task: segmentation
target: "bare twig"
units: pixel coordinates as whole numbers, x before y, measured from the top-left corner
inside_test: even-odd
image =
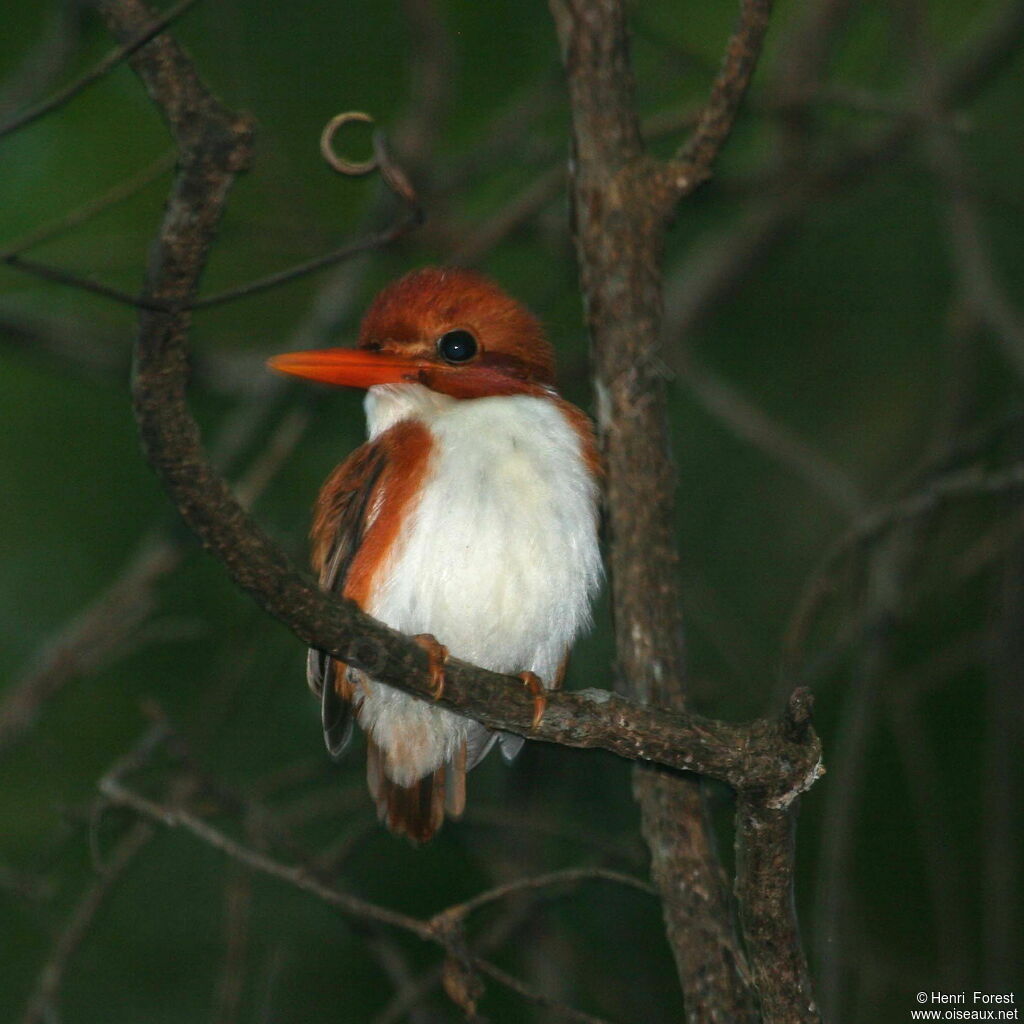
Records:
[[[206,296],[185,301],[165,301],[145,296],[137,296],[83,275],[28,259],[17,253],[0,256],[0,260],[15,269],[21,270],[53,283],[67,286],[96,295],[135,309],[157,313],[182,313],[216,307],[261,293],[348,260],[360,254],[384,247],[403,237],[421,224],[423,215],[417,210],[391,227],[301,263],[239,286]]]
[[[835,771],[825,809],[825,822],[821,832],[821,859],[815,904],[815,938],[820,966],[820,989],[825,1018],[830,1020],[839,1010],[851,930],[849,926],[855,906],[850,883],[856,835],[857,810],[861,802],[869,761],[870,741],[879,713],[879,706],[890,664],[893,632],[901,609],[908,560],[912,557],[915,533],[910,527],[887,536],[885,542],[871,551],[868,561],[864,619],[872,625],[865,635],[855,676],[846,695],[834,752]]]
[[[607,1019],[580,1011],[552,999],[539,995],[521,981],[491,962],[482,960],[474,960],[474,966],[481,972],[540,1007],[549,1011],[566,1020],[578,1022],[578,1024],[613,1024]]]
[[[365,900],[323,883],[311,874],[304,864],[285,864],[232,838],[187,810],[154,801],[127,787],[122,780],[126,766],[138,759],[133,754],[120,762],[99,781],[100,794],[112,805],[128,808],[149,821],[171,828],[179,828],[252,870],[272,877],[302,891],[344,914],[357,920],[394,928],[460,955],[467,955],[474,968],[486,974],[535,1004],[549,1009],[565,1019],[600,1024],[606,1024],[601,1019],[581,1012],[544,996],[489,962],[462,949],[455,949],[448,929]],[[150,737],[159,736],[159,732],[151,732]]]
[[[85,672],[94,670],[116,651],[123,648],[153,607],[152,589],[155,583],[178,564],[181,556],[180,547],[165,537],[146,541],[118,579],[40,651],[34,664],[7,687],[0,702],[0,752],[5,752],[31,728],[44,706],[70,681]]]
[[[55,1003],[70,963],[86,937],[96,917],[112,891],[139,854],[153,838],[155,831],[151,823],[139,821],[120,839],[114,851],[107,860],[103,872],[85,894],[73,911],[56,941],[38,977],[32,994],[20,1020],[21,1024],[43,1024],[53,1018]]]
[[[932,514],[951,502],[976,499],[1016,493],[1024,489],[1024,462],[994,470],[977,465],[933,477],[908,494],[891,502],[877,505],[858,518],[829,548],[803,587],[787,627],[785,642],[785,662],[789,671],[793,670],[813,620],[833,587],[832,576],[838,563],[856,549],[886,535],[891,529]]]
[[[154,304],[139,299],[133,303],[141,308],[165,311],[185,311],[206,309],[222,305],[258,294],[348,260],[359,254],[382,248],[400,239],[419,226],[422,221],[422,213],[417,210],[390,227],[361,240],[344,245],[330,252],[240,286],[197,299],[190,303],[182,304]]]
[[[332,150],[334,130],[352,120],[371,120],[368,115],[358,112],[347,112],[334,117],[324,129],[321,145],[325,158],[337,171],[349,175],[358,175],[377,170],[389,188],[409,209],[408,214],[386,229],[317,257],[242,285],[200,298],[191,295],[184,301],[150,295],[136,296],[88,277],[24,257],[23,251],[40,239],[30,239],[0,254],[0,262],[52,282],[76,288],[137,309],[151,312],[182,313],[219,306],[255,295],[353,258],[359,254],[389,245],[416,229],[424,219],[418,196],[405,173],[393,160],[380,133],[376,133],[374,139],[375,157],[362,165],[342,160]],[[87,208],[85,216],[91,215],[94,210]]]
[[[237,865],[231,863],[224,887],[224,951],[223,962],[215,992],[213,1024],[235,1024],[239,1019],[239,1011],[244,988],[252,898],[252,877]]]
[[[1022,790],[1019,768],[1019,753],[1024,724],[1022,709],[1021,668],[1024,651],[1020,623],[1024,608],[1024,547],[1018,543],[1008,560],[999,584],[1000,592],[989,641],[989,676],[985,698],[985,721],[986,737],[981,801],[983,848],[982,861],[984,901],[983,908],[984,978],[994,988],[1012,985],[1019,963],[1017,940],[1022,917],[1022,901],[1014,880],[1022,853],[1019,833],[1015,828]]]
[[[185,537],[168,530],[157,530],[143,541],[114,581],[40,649],[32,665],[8,686],[0,699],[0,755],[22,740],[37,720],[45,705],[74,680],[97,669],[112,658],[124,654],[138,639],[140,628],[154,611],[156,585],[179,566],[188,546]],[[308,424],[308,412],[294,409],[283,416],[266,447],[240,479],[236,490],[243,507],[248,507],[270,482],[299,441]],[[240,446],[259,429],[271,407],[264,401],[257,403],[264,414],[253,421],[242,408],[228,420],[218,448],[222,461],[230,461]]]
[[[438,964],[427,969],[400,990],[373,1019],[372,1024],[396,1024],[414,1011],[416,1006],[442,981],[442,970]],[[534,899],[540,899],[539,893],[532,897],[513,903],[506,912],[484,931],[475,944],[480,954],[485,955],[501,947],[514,932],[535,920],[533,912],[535,906]]]
[[[242,844],[183,808],[175,808],[152,800],[126,787],[118,777],[119,772],[110,772],[99,782],[99,790],[103,797],[115,806],[127,807],[143,817],[169,828],[180,828],[251,869],[275,878],[303,891],[337,910],[359,919],[400,928],[426,941],[434,941],[434,936],[430,926],[420,920],[330,887],[309,875],[305,866],[284,864],[265,854]]]
[[[773,0],[741,0],[739,22],[727,45],[721,66],[712,85],[709,98],[700,114],[695,132],[680,151],[676,160],[682,165],[678,170],[687,181],[685,185],[679,182],[680,194],[690,191],[709,176],[713,164],[730,133],[757,63],[768,28]]]
[[[11,867],[4,863],[0,862],[0,890],[17,898],[35,903],[41,902],[49,899],[54,895],[54,887],[51,882],[41,876]]]
[[[936,130],[929,133],[929,138],[932,170],[945,190],[947,198],[947,226],[950,256],[957,273],[964,298],[980,320],[985,323],[995,336],[1007,361],[1020,378],[1024,378],[1024,319],[999,282],[999,275],[992,258],[991,247],[986,241],[981,212],[971,190],[967,163],[949,134]]]
[[[464,237],[453,251],[450,258],[454,264],[469,265],[477,262],[501,241],[530,220],[555,199],[565,184],[565,168],[560,162],[536,177],[495,214]]]
[[[360,111],[346,111],[333,116],[323,128],[320,139],[320,152],[325,161],[335,170],[344,175],[353,176],[365,175],[377,170],[378,165],[375,158],[360,162],[351,161],[338,155],[334,145],[335,136],[340,129],[350,123],[373,123],[373,118],[367,113]]]
[[[2,261],[5,265],[52,283],[66,286],[107,299],[130,308],[149,309],[165,309],[164,305],[140,298],[122,289],[111,286],[83,275],[46,264],[15,253],[3,256]]]
[[[932,932],[939,972],[937,980],[943,984],[956,985],[959,938],[968,928],[964,902],[965,890],[958,882],[959,875],[958,852],[952,842],[934,842],[933,837],[948,828],[948,805],[941,787],[936,784],[940,776],[940,763],[931,748],[927,731],[928,717],[919,699],[921,693],[898,688],[898,682],[890,675],[885,681],[885,696],[889,727],[893,732],[912,804],[919,846],[924,863],[933,920]],[[978,648],[976,642],[971,652],[971,663],[976,662]],[[941,653],[948,659],[950,652],[945,650]],[[929,678],[926,670],[922,675]]]
[[[857,486],[844,471],[781,422],[775,420],[748,399],[731,383],[708,368],[689,360],[681,371],[682,380],[696,400],[739,438],[749,443],[789,470],[827,498],[833,505],[848,517],[855,515],[863,506],[863,499]]]
[[[146,26],[139,29],[132,38],[113,50],[88,73],[70,84],[52,97],[32,107],[0,126],[0,140],[64,105],[134,54],[156,37],[197,2],[197,0],[181,0],[162,16],[154,19]]]
[[[8,245],[0,254],[0,261],[5,261],[79,226],[103,211],[133,196],[155,180],[172,169],[177,155],[169,151],[134,175],[74,210],[51,223],[42,225]]]
[[[0,313],[0,345],[23,352],[34,359],[43,360],[62,373],[82,376],[88,379],[123,382],[127,374],[130,356],[128,341],[118,334],[95,331],[78,322],[70,330],[66,321],[57,317],[25,316]]]
[[[59,5],[49,12],[49,17],[41,35],[35,45],[26,49],[0,85],[0,117],[6,118],[20,110],[38,95],[51,89],[82,42],[85,17],[84,4],[73,0]]]
[[[428,172],[439,136],[445,131],[447,114],[456,77],[453,67],[453,44],[445,10],[436,0],[402,0],[402,8],[411,51],[408,63],[408,109],[394,130],[395,143],[404,160],[410,162],[414,171]]]
[[[630,875],[598,867],[561,870],[538,876],[516,879],[482,892],[463,902],[447,908],[436,915],[433,920],[446,919],[461,919],[481,908],[510,896],[558,886],[574,885],[587,881],[597,880],[610,882],[639,890],[653,895],[658,891],[649,883]]]

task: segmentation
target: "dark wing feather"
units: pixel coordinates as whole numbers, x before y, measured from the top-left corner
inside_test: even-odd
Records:
[[[387,462],[387,453],[382,445],[370,443],[357,449],[327,480],[318,499],[312,533],[314,569],[318,570],[321,587],[330,592],[341,594],[354,558],[364,538],[368,512],[376,489]],[[307,659],[307,681],[312,691],[320,697],[322,722],[326,747],[332,759],[340,756],[351,737],[353,726],[348,682],[344,677],[347,667],[322,651],[310,648]]]

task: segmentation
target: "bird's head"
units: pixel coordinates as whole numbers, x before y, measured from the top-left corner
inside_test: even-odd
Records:
[[[424,268],[410,273],[378,294],[363,319],[357,347],[295,352],[273,357],[268,364],[277,371],[335,385],[365,388],[385,384],[416,383],[458,399],[525,393],[554,388],[554,355],[536,318],[486,277],[465,269]]]

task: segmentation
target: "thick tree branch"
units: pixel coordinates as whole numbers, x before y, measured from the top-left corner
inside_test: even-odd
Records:
[[[623,683],[639,699],[678,709],[684,705],[685,680],[671,467],[664,390],[657,357],[662,303],[659,263],[665,224],[676,202],[709,175],[711,164],[728,135],[763,41],[770,3],[743,2],[740,26],[730,41],[722,67],[691,143],[676,161],[659,165],[644,154],[635,107],[624,8],[622,0],[550,0],[561,43],[573,115],[572,190],[577,252],[596,369],[599,421],[608,469],[610,554],[617,647]],[[691,1021],[748,1021],[756,1018],[748,974],[735,932],[713,836],[697,784],[661,771],[637,770],[633,780],[656,881],[662,893],[667,928]],[[748,914],[747,953],[751,956],[753,981],[766,1021],[804,1020],[798,1007],[808,1007],[807,972],[795,974],[786,964],[803,960],[792,903],[770,898],[755,868],[771,862],[788,892],[792,873],[792,850],[751,829],[744,810],[755,806],[761,814],[789,816],[776,797],[750,793],[740,806],[738,824],[746,845],[736,884],[743,893],[765,896],[756,906],[764,915]],[[810,707],[794,704],[793,735],[802,734]],[[785,941],[761,941],[768,933]]]
[[[814,998],[806,959],[797,925],[794,905],[795,807],[779,809],[767,807],[759,797],[743,794],[738,798],[736,843],[737,863],[735,890],[754,983],[759,996],[763,1020],[791,1024],[815,1024],[821,1019]]]
[[[226,566],[235,581],[307,643],[330,652],[387,683],[424,697],[431,692],[423,652],[406,638],[360,612],[354,603],[334,600],[294,568],[277,546],[255,525],[210,466],[185,400],[187,313],[144,312],[136,349],[135,408],[147,455],[186,521]],[[471,667],[453,659],[448,665],[444,705],[492,726],[567,745],[603,747],[635,759],[665,760],[670,766],[729,776],[730,784],[745,786],[758,776],[783,800],[813,778],[820,755],[814,742],[801,752],[775,750],[781,728],[765,721],[746,728],[658,710],[600,691],[553,694],[543,723],[531,731],[532,701],[519,680]],[[166,302],[186,300],[195,292],[231,180],[248,157],[249,125],[225,112],[205,90],[181,50],[165,35],[135,57],[136,68],[170,123],[182,149],[182,163],[161,231],[147,285],[148,293]],[[145,13],[138,0],[111,0],[102,8],[117,32],[128,32]],[[761,774],[773,759],[777,767],[766,781]]]
[[[624,7],[618,0],[582,3],[571,0],[550,0],[560,41],[573,115],[572,199],[578,261],[596,372],[599,428],[608,472],[608,518],[616,643],[622,684],[639,700],[681,710],[684,703],[684,654],[674,527],[674,480],[668,452],[664,386],[656,358],[662,305],[659,260],[664,222],[671,204],[665,197],[664,170],[645,155],[636,110]],[[655,878],[662,894],[666,926],[682,985],[689,1020],[742,1022],[754,1016],[711,830],[697,780],[640,771],[633,780]]]

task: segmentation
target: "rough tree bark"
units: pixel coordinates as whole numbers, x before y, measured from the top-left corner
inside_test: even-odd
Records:
[[[662,307],[660,259],[664,229],[677,201],[704,180],[729,130],[754,66],[767,27],[770,3],[745,1],[716,82],[693,135],[675,159],[661,164],[645,153],[635,101],[625,11],[621,0],[551,0],[569,87],[573,121],[572,195],[576,249],[595,366],[599,428],[607,465],[610,557],[620,687],[636,699],[678,709],[685,707],[685,665],[674,514],[674,481],[669,450],[664,388],[657,357]],[[749,877],[740,881],[745,918],[755,929],[746,936],[753,958],[753,977],[740,947],[699,779],[637,765],[633,786],[652,860],[652,872],[662,894],[666,924],[690,1021],[738,1022],[755,1020],[757,995],[766,1020],[816,1020],[792,906],[776,898],[772,906],[797,954],[782,990],[765,987],[777,977],[767,967],[769,953],[754,909],[768,910],[751,897]],[[748,841],[759,825],[754,802],[743,799],[737,812],[743,869],[775,865],[785,892],[791,892],[791,849],[777,841],[768,850]],[[789,810],[764,809],[775,827],[790,831]]]
[[[660,252],[665,213],[664,200],[651,186],[653,168],[645,154],[634,104],[624,11],[616,1],[575,6],[556,0],[552,4],[568,76],[573,113],[573,209],[577,251],[595,362],[599,429],[606,461],[610,565],[620,686],[637,699],[679,709],[684,705],[684,649],[677,578],[678,556],[674,538],[674,481],[667,446],[664,388],[653,355],[657,349],[661,307]],[[633,789],[641,809],[643,832],[651,853],[653,875],[662,894],[666,925],[690,1021],[754,1021],[753,1004],[698,779],[637,769]]]

